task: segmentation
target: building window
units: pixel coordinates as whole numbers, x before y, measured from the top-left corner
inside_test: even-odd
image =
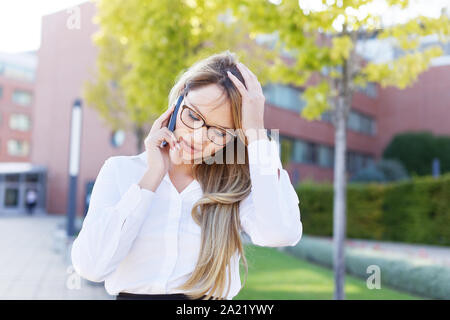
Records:
[[[27,141],[23,141],[15,140],[11,139],[13,140],[8,140],[7,147],[7,151],[9,155],[14,156],[27,156],[29,152],[29,145]]]
[[[321,116],[321,120],[327,122],[331,123],[332,121],[332,111],[327,111],[323,112]]]
[[[19,190],[16,188],[6,188],[5,191],[4,195],[5,197],[4,202],[4,206],[7,207],[17,207],[19,202]]]
[[[325,145],[313,142],[309,142],[299,139],[283,136],[280,137],[282,163],[292,161],[295,163],[300,163],[319,166],[325,168],[334,168],[334,161],[335,153],[334,146]],[[352,173],[374,163],[374,160],[373,156],[353,151],[347,151],[346,156],[346,167],[349,172]]]
[[[359,131],[360,127],[360,119],[357,113],[353,111],[350,111],[347,122],[347,127],[352,130],[357,131]]]
[[[5,177],[5,182],[18,182],[20,181],[20,177],[19,174],[7,174]]]
[[[307,142],[300,140],[295,140],[293,147],[293,161],[298,163],[313,164],[317,164],[318,162],[318,145],[315,143],[311,142]]]
[[[334,164],[334,152],[332,147],[327,146],[323,145],[319,145],[318,148],[318,165],[323,167],[332,168]]]
[[[125,132],[122,130],[117,130],[113,132],[112,132],[110,141],[113,147],[119,147],[123,145],[125,138]]]
[[[30,120],[29,116],[22,114],[12,114],[10,115],[9,124],[10,128],[14,130],[25,131],[29,131],[30,129]]]
[[[15,103],[19,105],[26,106],[27,106],[31,105],[32,99],[32,95],[30,92],[16,89],[13,93],[12,100]]]
[[[306,161],[304,162],[311,164],[317,164],[318,162],[318,145],[314,143],[310,142],[307,143],[306,156]]]
[[[375,157],[368,155],[364,157],[364,167],[366,167],[374,165],[374,158]]]
[[[20,66],[7,63],[1,63],[0,61],[0,75],[2,75],[8,78],[29,82],[33,82],[35,78],[35,73],[33,69],[27,68]]]
[[[292,158],[294,162],[299,163],[305,163],[306,161],[307,144],[303,141],[299,140],[295,140],[293,150],[293,156]]]
[[[367,82],[366,86],[364,87],[357,87],[357,91],[362,93],[366,95],[371,98],[376,98],[377,96],[377,87],[376,83],[372,82]]]
[[[354,173],[368,166],[369,165],[374,163],[374,159],[372,155],[367,155],[357,152],[352,151],[348,151],[347,153],[346,160],[347,171],[350,173]]]
[[[375,121],[372,117],[363,114],[354,110],[351,110],[348,117],[347,121],[347,125],[348,129],[369,135],[374,135],[375,133]]]
[[[39,181],[39,174],[37,173],[29,173],[31,174],[26,174],[25,179],[26,182],[34,183],[38,183]]]
[[[0,100],[3,96],[3,87],[0,86]]]
[[[354,110],[350,110],[347,121],[347,128],[351,130],[355,131],[369,135],[376,135],[376,123],[374,119],[370,116],[366,115]],[[327,122],[332,123],[332,115],[331,111],[327,111],[321,114],[321,120]]]
[[[276,106],[282,108],[294,111],[300,113],[305,106],[305,101],[301,97],[302,91],[293,87],[285,85],[279,84],[275,84],[269,83],[263,87],[263,92],[267,102]]]

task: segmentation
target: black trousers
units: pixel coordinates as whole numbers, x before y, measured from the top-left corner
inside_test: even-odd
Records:
[[[122,292],[121,292],[116,296],[116,300],[191,300],[188,296],[182,293],[170,294],[137,294]],[[206,295],[205,295],[201,298],[195,300],[203,300],[202,298],[206,297]],[[210,300],[214,299],[214,297],[211,297]]]
[[[26,204],[27,210],[27,212],[28,214],[32,214],[36,205],[36,203],[28,203]]]

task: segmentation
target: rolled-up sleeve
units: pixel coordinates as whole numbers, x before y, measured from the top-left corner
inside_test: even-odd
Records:
[[[91,195],[88,212],[77,237],[73,243],[71,253],[72,264],[76,272],[81,276],[91,281],[98,282],[104,281],[109,274],[113,272],[128,253],[141,227],[155,196],[154,192],[140,187],[137,183],[133,183],[121,197],[117,184],[116,178],[115,157],[110,157],[103,164],[95,181]]]
[[[249,167],[252,185],[251,192],[248,197],[242,200],[240,204],[240,213],[241,229],[248,234],[254,244],[261,246],[275,247],[288,246],[295,246],[301,239],[303,230],[301,220],[298,196],[290,180],[288,173],[282,167],[276,142],[272,140],[260,139],[252,142],[248,145]]]

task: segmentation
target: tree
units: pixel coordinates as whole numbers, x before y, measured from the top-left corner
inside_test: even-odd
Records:
[[[384,183],[388,182],[404,180],[409,179],[408,173],[401,162],[397,160],[391,159],[381,159],[375,163],[368,166],[362,169],[357,172],[350,178],[349,182],[375,182]]]
[[[428,131],[413,132],[404,132],[394,136],[383,152],[383,159],[395,159],[401,162],[405,167],[408,172],[412,175],[432,175],[432,163],[435,158],[439,159],[441,166],[441,172],[444,173],[450,171],[450,137],[435,135]]]
[[[332,115],[332,122],[335,126],[334,193],[333,215],[334,261],[335,284],[334,299],[344,299],[344,277],[345,273],[344,244],[346,229],[346,192],[347,180],[345,164],[346,144],[346,125],[353,94],[358,87],[363,87],[369,82],[379,83],[382,87],[394,86],[402,89],[412,84],[420,74],[428,68],[431,59],[442,54],[442,50],[438,45],[420,49],[420,40],[427,35],[438,35],[441,41],[448,41],[450,30],[449,18],[444,13],[438,18],[416,16],[401,24],[391,25],[385,24],[380,13],[375,10],[380,1],[368,0],[316,0],[312,1],[284,0],[277,3],[259,0],[236,0],[231,2],[234,15],[250,23],[250,28],[253,34],[275,34],[278,38],[274,50],[280,52],[271,67],[271,81],[301,86],[308,82],[308,86],[303,95],[306,105],[301,112],[302,117],[311,120],[318,119],[324,111],[329,111]],[[402,50],[403,55],[393,60],[381,62],[367,61],[363,57],[365,47],[360,45],[374,39],[387,42]],[[385,0],[386,9],[396,8],[402,10],[408,7],[409,0]],[[286,64],[284,60],[291,60],[291,64]]]
[[[96,0],[98,13],[94,20],[100,25],[100,29],[94,36],[94,41],[99,50],[95,72],[91,79],[85,83],[84,97],[88,105],[98,111],[100,116],[114,129],[126,129],[131,126],[137,138],[137,149],[141,153],[145,136],[154,120],[167,108],[169,91],[174,84],[177,76],[196,61],[217,52],[232,49],[239,53],[243,60],[251,60],[245,57],[251,54],[262,59],[252,59],[250,65],[261,74],[265,73],[264,66],[258,63],[272,57],[272,53],[256,46],[252,48],[246,43],[240,43],[248,32],[242,22],[230,20],[225,6],[220,1],[202,0],[163,0],[159,1],[133,0],[122,1],[116,0]],[[247,45],[246,51],[242,48]]]

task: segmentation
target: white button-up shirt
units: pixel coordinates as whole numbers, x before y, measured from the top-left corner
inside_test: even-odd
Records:
[[[83,222],[82,228],[72,247],[71,256],[74,269],[80,276],[95,282],[105,282],[106,291],[113,296],[121,292],[141,294],[169,294],[187,292],[175,288],[186,281],[194,269],[200,251],[201,229],[190,216],[193,205],[203,194],[198,180],[194,180],[180,193],[176,190],[167,173],[155,192],[139,187],[139,182],[148,168],[146,151],[134,156],[112,156],[106,160],[100,170],[92,191],[88,213]],[[279,155],[278,146],[275,141],[262,139],[253,141],[248,145],[249,165],[252,186],[250,195],[240,202],[239,210],[241,231],[245,231],[254,245],[273,247],[294,246],[300,241],[302,234],[302,224],[300,218],[299,199],[291,183],[287,172],[282,168]],[[240,256],[237,251],[230,262],[232,278],[229,294],[225,298],[231,300],[241,289],[239,266]],[[227,286],[229,281],[227,268]]]

